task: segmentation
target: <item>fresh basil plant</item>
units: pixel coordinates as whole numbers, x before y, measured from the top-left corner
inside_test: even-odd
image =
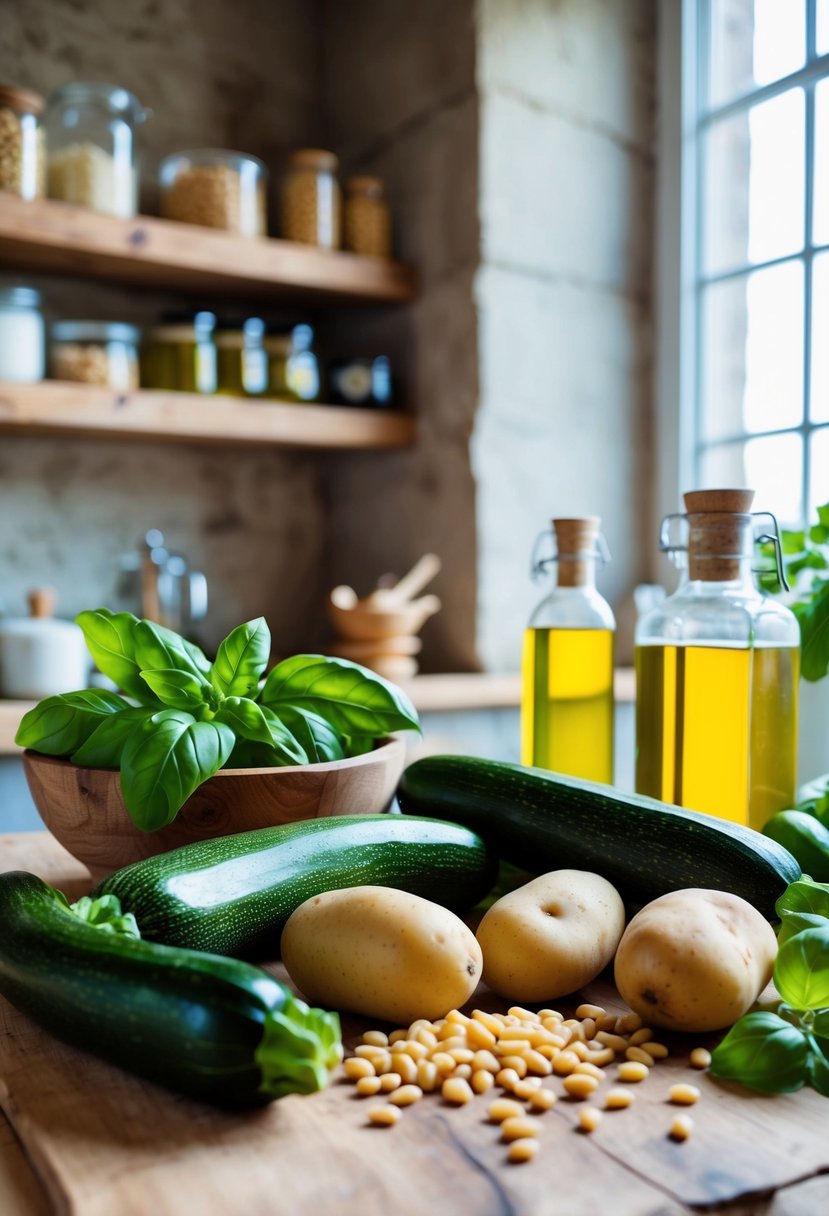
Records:
[[[222,641],[212,665],[198,647],[155,622],[101,608],[76,617],[96,665],[122,692],[89,689],[45,698],[23,717],[15,739],[20,746],[90,767],[119,768],[122,793],[128,812],[138,827],[149,832],[170,823],[193,791],[222,767],[270,767],[331,761],[368,752],[378,738],[398,729],[420,729],[416,711],[403,690],[356,663],[317,655],[296,655],[276,665],[262,682],[270,651],[270,632],[263,617],[238,626]]]
[[[764,1093],[792,1092],[808,1084],[829,1098],[829,885],[817,883],[806,877],[790,885],[778,901],[775,909],[782,920],[778,938],[780,945],[774,969],[774,984],[782,999],[776,1010],[754,1010],[738,1020],[713,1053],[710,1072],[716,1077],[736,1081]]]

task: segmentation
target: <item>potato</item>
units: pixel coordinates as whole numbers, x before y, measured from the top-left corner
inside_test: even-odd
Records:
[[[513,1001],[542,1002],[576,991],[598,975],[613,957],[625,925],[624,905],[616,889],[600,875],[576,870],[562,870],[546,873],[502,897],[485,913],[476,934],[483,953],[483,979],[490,988]]]
[[[679,1031],[698,1033],[719,1030],[731,1025],[751,1007],[771,977],[778,947],[772,927],[752,905],[736,895],[716,890],[688,889],[667,893],[648,904],[631,920],[620,943],[615,962],[615,981],[620,994],[631,1009],[653,1026]]]
[[[419,896],[394,889],[367,885],[336,890],[311,897],[295,910],[284,927],[281,943],[282,958],[291,979],[311,1003],[408,1025],[417,1018],[437,1019],[467,1001],[477,986],[482,966],[481,950],[471,930],[456,914]]]

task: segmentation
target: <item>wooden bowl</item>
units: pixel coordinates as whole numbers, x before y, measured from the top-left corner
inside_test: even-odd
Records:
[[[196,841],[274,825],[334,815],[382,813],[389,807],[404,765],[405,742],[394,737],[382,740],[372,752],[348,759],[311,765],[252,769],[226,769],[218,772],[195,791],[170,825],[153,832],[143,832],[133,824],[123,803],[118,770],[85,768],[66,761],[25,750],[22,762],[32,798],[45,825],[70,854],[87,866],[96,880],[136,860]]]
[[[428,618],[440,609],[440,601],[434,596],[425,596],[393,610],[373,608],[358,604],[351,608],[345,608],[330,598],[328,605],[329,621],[339,638],[350,641],[374,642],[401,636],[411,636],[417,633]]]

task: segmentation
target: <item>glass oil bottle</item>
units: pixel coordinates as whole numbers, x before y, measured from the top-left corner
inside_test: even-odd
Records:
[[[522,670],[521,757],[524,764],[609,784],[613,778],[613,674],[615,621],[611,608],[595,588],[596,562],[609,560],[597,516],[574,519],[553,519],[556,555],[539,559],[539,544],[551,535],[545,531],[538,539],[532,565],[534,578],[544,573],[551,563],[557,567],[556,588],[536,607],[524,635]]]
[[[679,589],[639,620],[636,633],[636,791],[714,815],[760,830],[775,811],[794,804],[796,772],[799,654],[799,627],[791,610],[757,590],[752,571],[756,516],[749,514],[754,494],[749,490],[694,491],[684,496],[687,515],[663,519],[661,545],[684,570]],[[774,543],[779,578],[785,587],[776,521],[769,515],[774,531],[757,539]],[[670,533],[677,523],[687,531],[687,544],[674,543]]]

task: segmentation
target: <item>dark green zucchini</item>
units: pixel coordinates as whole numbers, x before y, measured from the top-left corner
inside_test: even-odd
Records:
[[[326,891],[365,884],[395,887],[419,895],[458,911],[466,910],[492,887],[498,860],[475,833],[456,824],[386,815],[331,817],[252,831],[191,844],[135,863],[105,878],[92,894],[116,894],[124,910],[135,916],[143,937],[173,945],[230,955],[277,958],[282,927],[290,914],[306,899]]]
[[[326,1085],[328,1071],[342,1056],[338,1015],[307,1007],[266,972],[246,962],[149,943],[94,927],[72,912],[63,896],[37,877],[21,872],[0,873],[0,991],[14,1006],[61,1039],[172,1090],[223,1106],[261,1105],[287,1093],[316,1091]]]
[[[559,868],[575,868],[598,872],[614,885],[629,903],[641,905],[671,890],[698,887],[730,891],[749,901],[769,920],[775,919],[774,903],[788,884],[800,877],[800,866],[785,848],[757,832],[715,817],[666,804],[645,796],[623,793],[612,787],[513,764],[460,756],[431,756],[415,762],[404,771],[397,795],[404,815],[432,815],[467,826],[488,841],[508,863],[536,873]]]

